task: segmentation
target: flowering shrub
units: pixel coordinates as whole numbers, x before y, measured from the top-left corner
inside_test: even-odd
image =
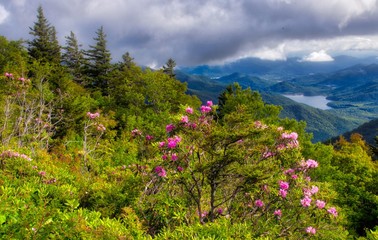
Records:
[[[219,218],[231,218],[235,221],[250,221],[254,237],[265,236],[275,237],[296,236],[300,238],[310,235],[318,235],[325,236],[329,228],[334,224],[329,215],[336,216],[332,208],[325,210],[326,202],[316,196],[327,197],[319,193],[319,187],[307,176],[310,170],[319,166],[318,162],[312,159],[304,160],[299,152],[300,146],[297,132],[284,131],[282,127],[271,126],[258,121],[247,122],[242,116],[226,115],[224,123],[220,124],[213,119],[213,112],[216,107],[210,101],[197,112],[189,107],[184,108],[185,112],[190,114],[177,117],[178,122],[166,125],[167,138],[162,141],[155,143],[157,154],[153,161],[157,164],[148,180],[144,197],[148,211],[153,211],[155,205],[148,206],[148,202],[156,204],[156,197],[160,194],[169,194],[172,198],[188,199],[183,210],[186,217],[186,223],[192,223],[196,221],[202,224],[218,221]],[[162,222],[150,222],[151,226],[161,226]],[[181,214],[173,210],[171,218],[176,214]]]

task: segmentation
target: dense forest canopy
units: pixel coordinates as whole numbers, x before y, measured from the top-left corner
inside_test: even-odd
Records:
[[[235,83],[224,89],[217,104],[210,101],[202,103],[196,96],[187,94],[187,85],[175,79],[175,62],[171,57],[161,70],[144,69],[137,65],[128,52],[124,53],[121,62],[111,63],[112,56],[107,48],[106,29],[99,27],[88,49],[84,49],[72,31],[63,46],[59,45],[54,27],[49,23],[40,7],[37,11],[37,20],[30,29],[31,41],[9,41],[5,36],[0,36],[0,142],[0,237],[7,239],[275,239],[378,239],[378,167],[372,157],[377,151],[369,148],[359,135],[352,135],[349,140],[341,138],[333,145],[311,142],[311,135],[305,131],[305,123],[279,117],[280,108],[263,102],[259,93]]]

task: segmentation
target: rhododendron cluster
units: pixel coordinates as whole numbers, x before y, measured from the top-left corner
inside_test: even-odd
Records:
[[[162,177],[166,177],[166,175],[167,175],[165,170],[162,166],[158,166],[155,168],[155,172],[156,172],[158,176]]]
[[[87,112],[87,115],[89,119],[94,119],[99,117],[101,115],[97,112],[95,113]]]
[[[257,199],[255,202],[255,206],[260,208],[264,206],[264,204],[262,200],[261,199]]]
[[[306,228],[306,232],[313,235],[316,233],[316,229],[314,227],[310,226]]]
[[[32,161],[32,159],[28,156],[27,155],[16,152],[9,150],[7,150],[3,152],[0,155],[0,157],[5,158],[10,158],[17,157],[22,158],[28,161]]]

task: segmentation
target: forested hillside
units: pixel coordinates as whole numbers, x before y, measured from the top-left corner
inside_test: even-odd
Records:
[[[200,100],[194,95],[187,94],[187,85],[175,79],[175,62],[170,58],[161,70],[143,69],[135,63],[133,57],[127,52],[122,55],[122,61],[114,63],[107,47],[106,29],[100,26],[94,34],[93,44],[84,49],[72,31],[62,46],[57,40],[55,28],[48,22],[40,6],[34,25],[30,29],[30,41],[9,41],[6,36],[0,36],[0,142],[0,238],[5,239],[366,239],[374,240],[378,238],[378,169],[368,145],[356,134],[348,140],[342,138],[333,145],[313,144],[303,122],[280,118],[280,107],[265,103],[259,93],[235,83],[222,90],[217,102]]]

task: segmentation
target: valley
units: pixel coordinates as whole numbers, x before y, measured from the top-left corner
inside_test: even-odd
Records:
[[[199,97],[203,101],[208,98],[216,102],[219,94],[229,85],[237,82],[244,88],[249,88],[260,93],[266,103],[278,105],[282,107],[281,117],[293,118],[307,123],[307,130],[313,134],[313,142],[324,141],[350,131],[365,123],[378,118],[378,64],[377,59],[372,57],[361,59],[339,56],[332,62],[308,63],[292,59],[285,61],[267,61],[252,59],[246,59],[220,66],[202,66],[190,68],[184,68],[177,70],[177,79],[188,84],[188,92]]]

